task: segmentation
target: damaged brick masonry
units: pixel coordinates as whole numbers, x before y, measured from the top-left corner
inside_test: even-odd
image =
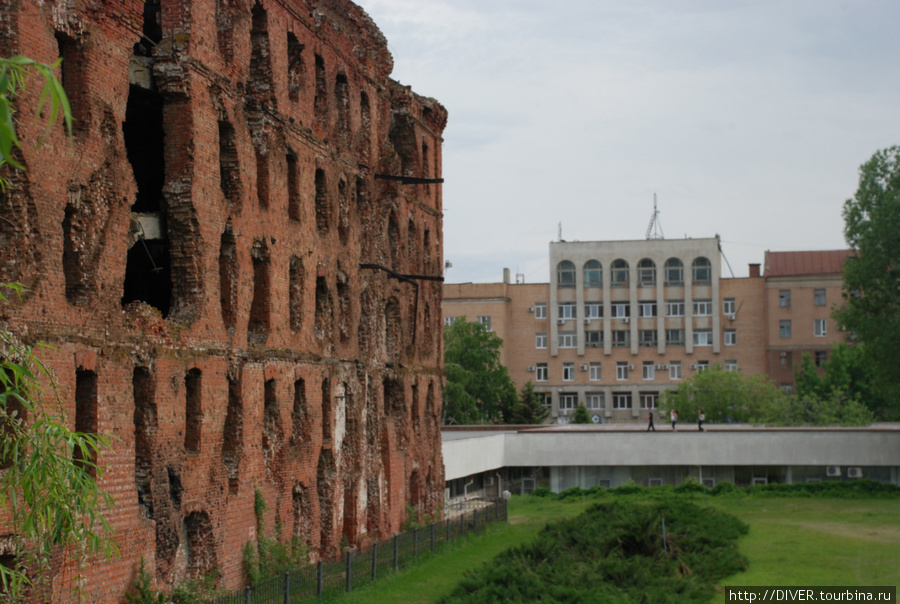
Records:
[[[346,0],[48,0],[10,3],[0,14],[0,52],[50,63],[64,58],[59,74],[76,118],[73,142],[58,125],[36,149],[43,125],[34,116],[39,87],[30,87],[18,102],[23,171],[5,170],[11,185],[0,197],[0,281],[21,281],[32,290],[22,303],[0,307],[0,324],[27,341],[53,344],[42,355],[58,379],[71,425],[115,436],[115,446],[98,460],[106,469],[101,486],[116,498],[110,517],[123,556],[86,569],[86,600],[119,603],[142,556],[160,588],[218,569],[225,589],[243,585],[242,547],[256,537],[254,490],[260,489],[268,503],[264,525],[271,536],[280,523],[284,540],[299,536],[316,559],[338,555],[341,544],[362,544],[398,531],[410,505],[426,514],[442,509],[444,480],[440,443],[442,210],[441,144],[448,113],[439,103],[391,80],[392,60],[384,36],[361,8]],[[45,598],[67,602],[77,565],[60,552]],[[10,529],[0,527],[0,545]]]

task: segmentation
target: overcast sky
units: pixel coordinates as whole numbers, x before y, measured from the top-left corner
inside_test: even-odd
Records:
[[[892,0],[620,0],[358,0],[384,33],[395,62],[392,77],[422,95],[437,98],[450,112],[443,145],[444,256],[453,266],[445,272],[447,282],[497,282],[506,266],[530,283],[549,281],[548,243],[557,239],[560,222],[563,240],[645,239],[656,193],[665,238],[721,236],[724,255],[736,276],[747,276],[747,263],[762,263],[764,251],[845,248],[841,206],[856,190],[859,167],[877,150],[900,142],[900,2]]]

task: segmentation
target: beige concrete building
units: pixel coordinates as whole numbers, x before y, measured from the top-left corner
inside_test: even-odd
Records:
[[[780,385],[793,385],[793,362],[798,362],[803,351],[812,351],[820,360],[843,335],[829,316],[832,303],[840,299],[840,271],[847,252],[766,253],[766,278],[760,275],[759,265],[751,265],[748,278],[722,278],[718,238],[688,239],[549,243],[550,282],[538,284],[510,283],[508,270],[500,284],[445,284],[442,308],[446,326],[460,316],[482,323],[505,341],[501,359],[519,389],[530,379],[551,410],[550,421],[564,424],[581,403],[598,422],[624,422],[645,421],[650,410],[657,408],[660,394],[704,368],[717,364],[728,370],[754,374],[768,372]],[[779,296],[784,289],[794,296],[795,306],[778,306]],[[796,327],[781,338],[783,320]]]

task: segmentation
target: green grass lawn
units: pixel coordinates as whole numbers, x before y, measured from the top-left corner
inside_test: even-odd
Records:
[[[739,541],[739,548],[749,561],[748,570],[723,580],[724,585],[768,585],[791,586],[818,585],[897,585],[900,563],[900,501],[893,499],[835,499],[795,497],[785,498],[747,497],[733,498],[695,497],[695,503],[714,506],[740,518],[750,525],[750,533]],[[466,571],[487,562],[506,548],[530,542],[541,528],[549,522],[579,514],[594,502],[590,499],[554,500],[515,496],[510,503],[508,524],[494,525],[484,533],[450,545],[441,552],[400,573],[384,577],[349,594],[332,594],[322,600],[327,602],[378,603],[428,603],[450,593]],[[721,594],[716,601],[724,602],[728,599]]]

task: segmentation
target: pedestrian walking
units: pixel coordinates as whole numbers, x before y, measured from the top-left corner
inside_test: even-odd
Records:
[[[648,417],[648,424],[647,431],[657,431],[655,430],[654,421],[654,411],[651,407],[649,410]]]
[[[678,418],[678,411],[673,409],[670,414],[670,418],[673,430],[677,430],[676,426]]]
[[[703,423],[705,420],[705,415],[702,409],[699,409],[698,420],[698,428],[700,432],[704,431],[703,427]]]

